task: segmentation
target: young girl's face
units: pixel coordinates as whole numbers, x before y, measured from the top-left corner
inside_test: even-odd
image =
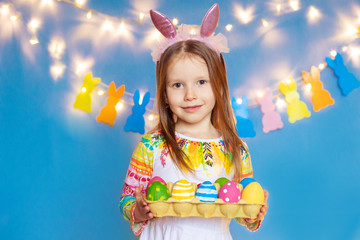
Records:
[[[166,94],[168,103],[171,110],[177,117],[177,124],[196,126],[208,126],[211,121],[211,114],[216,102],[213,91],[211,86],[209,74],[207,66],[204,60],[198,56],[184,56],[173,60],[168,69],[167,73]]]

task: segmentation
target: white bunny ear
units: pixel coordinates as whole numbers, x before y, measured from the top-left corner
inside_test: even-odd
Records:
[[[219,19],[220,15],[219,5],[216,3],[209,9],[204,18],[202,23],[200,33],[201,37],[207,37],[211,36],[214,32],[218,24]]]

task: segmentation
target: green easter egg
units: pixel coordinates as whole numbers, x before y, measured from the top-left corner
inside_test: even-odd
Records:
[[[222,188],[225,183],[226,185],[226,183],[230,181],[226,178],[224,177],[223,177],[219,178],[214,182],[217,183],[221,186],[219,187]]]
[[[151,183],[147,190],[147,195],[146,193],[147,200],[153,201],[166,200],[170,197],[170,194],[168,189],[166,185],[163,183],[159,181],[155,181]]]

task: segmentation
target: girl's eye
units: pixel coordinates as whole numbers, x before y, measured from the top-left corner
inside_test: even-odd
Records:
[[[178,88],[182,87],[182,84],[180,83],[176,83],[172,85],[174,86],[172,87]]]
[[[208,81],[204,80],[199,80],[198,83],[200,85],[202,85],[206,83]]]

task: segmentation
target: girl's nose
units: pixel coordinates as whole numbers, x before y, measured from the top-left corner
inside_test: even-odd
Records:
[[[185,101],[189,101],[193,100],[197,98],[197,96],[196,92],[192,89],[188,88],[187,90],[186,88],[185,97],[184,95]]]

